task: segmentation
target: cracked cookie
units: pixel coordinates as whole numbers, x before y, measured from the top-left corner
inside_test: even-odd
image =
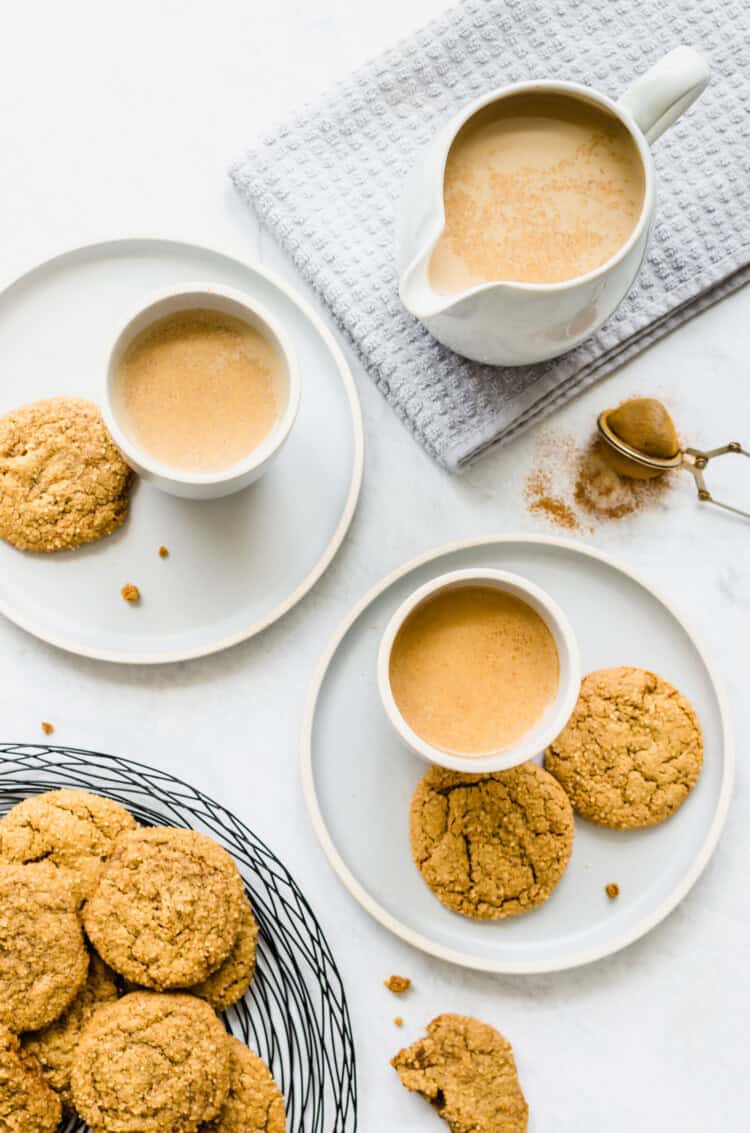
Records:
[[[557,781],[542,768],[530,762],[503,772],[480,774],[458,773],[434,766],[422,777],[411,802],[410,827],[412,856],[425,882],[446,907],[469,918],[498,919],[523,913],[545,901],[561,879],[571,855],[574,835],[574,819],[570,802]]]
[[[116,840],[121,834],[137,829],[136,820],[121,806],[112,800],[74,789],[62,789],[30,797],[13,807],[0,822],[0,860],[23,863],[44,860],[59,869],[68,881],[79,905],[93,892],[103,865],[110,855]]]
[[[0,419],[0,537],[24,551],[49,552],[73,548],[111,534],[123,523],[128,511],[128,495],[132,473],[109,436],[97,406],[89,401],[72,397],[59,397],[33,403],[12,411]]]
[[[69,887],[51,865],[42,862],[31,864],[0,864],[0,1022],[16,1033],[44,1027],[62,1014],[83,985],[87,973],[89,961],[73,896]]]
[[[86,981],[74,1000],[59,1018],[42,1030],[25,1034],[22,1040],[23,1050],[36,1058],[46,1081],[59,1097],[65,1110],[72,1109],[72,1096],[70,1090],[70,1078],[73,1056],[83,1029],[101,1004],[115,1001],[118,997],[118,990],[113,975],[98,955],[92,954]]]
[[[75,1108],[85,1122],[99,1133],[192,1133],[219,1114],[229,1091],[230,1076],[230,1050],[228,1037],[218,1017],[207,1003],[189,995],[134,992],[111,1004],[99,1007],[83,1032],[73,1059],[71,1083]]]
[[[256,944],[259,930],[249,901],[244,895],[241,909],[239,930],[230,954],[217,970],[200,983],[186,989],[189,993],[204,999],[217,1011],[224,1011],[237,1002],[245,995],[254,977],[256,962]]]
[[[647,827],[665,821],[681,806],[699,778],[703,759],[702,732],[694,710],[686,698],[658,675],[639,668],[621,667],[594,671],[583,678],[579,699],[570,720],[558,738],[545,751],[545,766],[564,788],[578,814],[602,826],[623,829]]]
[[[202,1127],[201,1133],[286,1133],[286,1123],[284,1099],[270,1071],[262,1059],[255,1054],[236,1038],[229,1037],[230,1059],[230,1087],[225,1103],[218,1117]]]
[[[20,1050],[18,1038],[0,1024],[0,1129],[5,1133],[54,1133],[60,1122],[62,1114],[60,1101],[44,1079],[40,1070],[34,1059]]]
[[[435,1018],[427,1027],[427,1036],[399,1052],[391,1061],[405,1087],[424,1096],[447,1124],[452,1133],[526,1133],[528,1121],[528,1107],[519,1083],[511,1045],[492,1027],[469,1017],[447,1014]]]
[[[239,934],[244,888],[233,858],[209,837],[194,831],[167,827],[141,829],[121,837],[83,913],[84,925],[91,942],[109,966],[132,983],[159,990],[188,987],[203,981],[227,959]]]

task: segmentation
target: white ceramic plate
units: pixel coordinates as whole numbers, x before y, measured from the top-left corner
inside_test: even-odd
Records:
[[[79,395],[100,402],[107,349],[119,324],[151,291],[188,281],[213,281],[246,290],[290,330],[298,355],[303,389],[299,416],[286,447],[266,476],[246,491],[218,501],[200,502],[171,498],[142,481],[136,485],[129,520],[117,534],[76,551],[45,555],[22,554],[0,540],[0,612],[28,631],[57,646],[90,657],[117,662],[146,663],[172,662],[215,652],[252,636],[283,615],[311,589],[333,558],[348,529],[358,498],[363,466],[363,436],[360,407],[350,370],[330,331],[282,281],[222,251],[167,240],[129,239],[87,246],[58,256],[31,270],[0,292],[0,413],[26,402],[54,395]],[[143,593],[140,606],[129,607],[118,594],[125,582],[135,582]],[[161,543],[170,549],[169,559],[158,558]]]
[[[697,879],[715,847],[727,813],[734,776],[734,752],[726,701],[708,660],[681,618],[643,581],[601,553],[566,540],[508,535],[442,548],[404,566],[374,587],[349,615],[325,655],[312,686],[305,719],[302,756],[303,783],[312,823],[334,870],[364,908],[391,931],[425,952],[474,969],[511,973],[552,971],[581,965],[617,951],[649,931],[677,905]],[[569,616],[581,648],[583,672],[614,665],[637,665],[657,671],[683,691],[695,705],[704,731],[705,759],[701,779],[681,809],[662,826],[635,832],[609,831],[577,819],[574,850],[567,873],[550,899],[535,911],[503,922],[475,922],[444,909],[423,882],[411,860],[408,826],[409,802],[425,764],[401,746],[383,712],[376,685],[376,660],[380,635],[393,611],[409,592],[438,573],[477,566],[509,570],[528,577],[552,595]],[[620,884],[620,897],[610,902],[603,890],[610,881]]]

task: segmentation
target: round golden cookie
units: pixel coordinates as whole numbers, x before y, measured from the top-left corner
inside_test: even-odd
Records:
[[[72,397],[59,397],[33,403],[12,411],[0,419],[0,537],[24,551],[47,552],[70,549],[111,534],[123,523],[128,511],[128,494],[132,473],[109,436],[97,406],[89,401]]]
[[[624,829],[647,827],[664,821],[682,805],[699,777],[703,759],[703,735],[692,705],[672,685],[653,673],[638,668],[620,667],[594,671],[583,678],[578,702],[566,727],[545,753],[545,766],[564,788],[578,814],[605,827]]]
[[[97,955],[92,954],[86,981],[76,997],[60,1017],[44,1029],[24,1035],[22,1041],[23,1050],[35,1057],[48,1084],[60,1098],[65,1110],[72,1108],[72,1096],[70,1090],[70,1078],[73,1056],[82,1032],[98,1007],[105,1003],[115,1001],[118,997],[118,990],[113,974]]]
[[[256,962],[256,944],[259,930],[253,914],[249,900],[243,895],[239,930],[230,954],[220,967],[203,981],[185,990],[190,993],[204,999],[217,1011],[224,1011],[237,1002],[245,995],[254,977]]]
[[[79,904],[93,892],[103,865],[111,853],[116,839],[123,833],[136,829],[137,823],[129,812],[112,800],[75,789],[62,789],[30,797],[13,807],[0,821],[0,860],[24,863],[43,859],[59,869],[68,881]]]
[[[114,1003],[99,1007],[84,1030],[73,1058],[71,1082],[75,1110],[98,1133],[195,1133],[201,1124],[217,1116],[228,1094],[230,1078],[230,1054],[228,1036],[210,1005],[192,996],[172,993],[134,992]]]
[[[513,916],[529,910],[547,899],[561,879],[571,855],[574,835],[574,820],[571,805],[557,782],[540,767],[530,762],[503,772],[484,774],[458,773],[433,765],[418,785],[411,803],[410,826],[412,855],[425,882],[446,907],[469,918],[492,920]]]
[[[391,1061],[405,1087],[424,1096],[448,1125],[452,1133],[526,1133],[528,1122],[528,1107],[519,1083],[511,1045],[494,1028],[470,1017],[447,1014],[435,1018],[427,1027],[427,1036],[401,1051]]]
[[[45,1081],[39,1068],[32,1056],[24,1054],[20,1049],[18,1038],[0,1024],[0,1129],[5,1133],[54,1133],[60,1122],[62,1114],[60,1100]]]
[[[82,987],[87,974],[89,959],[72,893],[55,869],[43,862],[32,864],[0,864],[0,1022],[16,1033],[41,1028],[59,1017]]]
[[[104,869],[97,888],[83,909],[84,926],[91,942],[105,961],[118,973],[135,984],[159,990],[188,987],[203,981],[228,958],[239,931],[244,889],[234,860],[211,838],[193,831],[168,827],[153,827],[122,836]]]
[[[270,1071],[262,1059],[252,1052],[236,1038],[230,1036],[230,1083],[229,1092],[218,1117],[202,1127],[202,1133],[286,1133],[286,1123],[284,1099]]]

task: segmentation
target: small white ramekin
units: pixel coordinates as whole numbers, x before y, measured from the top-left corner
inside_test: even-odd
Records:
[[[380,696],[388,719],[407,748],[427,761],[456,771],[471,772],[488,772],[505,770],[538,755],[562,731],[576,704],[580,687],[580,657],[577,642],[567,617],[549,595],[533,583],[515,574],[493,569],[478,568],[459,570],[436,577],[416,590],[395,611],[382,636],[377,661],[377,677]],[[445,590],[470,586],[493,587],[512,594],[528,604],[543,620],[553,636],[560,662],[560,679],[557,695],[539,720],[514,745],[483,756],[455,754],[430,744],[415,733],[403,717],[395,702],[390,682],[390,660],[394,641],[405,620],[421,604]]]
[[[250,296],[239,290],[210,283],[192,283],[164,290],[152,295],[127,321],[117,335],[107,361],[103,413],[107,428],[126,461],[139,475],[167,493],[177,496],[198,499],[212,499],[238,492],[259,478],[278,454],[289,435],[299,409],[301,390],[299,371],[290,337],[273,316]],[[265,439],[243,459],[224,469],[210,472],[192,472],[163,463],[137,443],[128,429],[126,415],[117,390],[117,369],[125,352],[136,337],[154,322],[166,316],[191,309],[215,310],[237,318],[264,334],[276,348],[284,364],[282,380],[275,391],[280,408],[278,419]]]

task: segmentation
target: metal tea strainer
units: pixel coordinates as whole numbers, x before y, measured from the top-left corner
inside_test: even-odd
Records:
[[[635,399],[617,408],[603,411],[597,420],[599,434],[607,449],[607,458],[621,475],[644,479],[651,478],[672,470],[683,468],[690,472],[694,478],[699,499],[746,518],[750,518],[750,512],[715,499],[706,485],[704,473],[710,461],[723,455],[734,454],[750,457],[750,453],[737,441],[706,451],[681,446],[672,420],[663,404],[653,399]]]

